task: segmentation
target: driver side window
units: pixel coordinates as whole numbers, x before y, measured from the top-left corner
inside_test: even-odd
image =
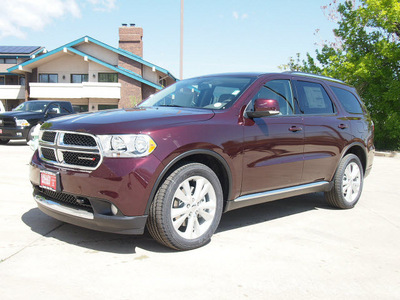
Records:
[[[61,112],[61,108],[59,104],[51,104],[48,108],[47,112],[51,114],[60,114]]]
[[[252,111],[254,108],[254,101],[257,99],[268,99],[277,100],[279,104],[280,115],[294,115],[294,104],[292,90],[290,80],[273,80],[266,83],[253,98],[250,107]]]

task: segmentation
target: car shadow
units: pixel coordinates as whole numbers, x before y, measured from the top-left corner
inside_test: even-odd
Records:
[[[216,232],[219,233],[226,231],[235,229],[266,222],[285,217],[321,208],[322,209],[333,209],[325,201],[323,193],[313,193],[279,200],[256,205],[250,206],[227,212],[228,213],[223,214],[218,228]]]
[[[22,221],[34,231],[46,238],[52,238],[62,242],[77,246],[82,247],[94,252],[98,251],[122,254],[136,254],[136,247],[153,252],[163,253],[174,252],[173,250],[159,244],[151,238],[150,234],[146,232],[142,235],[138,236],[114,234],[87,229],[59,221],[44,214],[37,208],[33,208],[22,215]]]
[[[157,243],[150,235],[147,231],[142,235],[136,236],[115,234],[96,231],[61,222],[50,217],[41,212],[38,208],[34,208],[25,213],[22,217],[22,221],[34,231],[46,238],[52,238],[73,245],[85,248],[91,251],[97,251],[124,254],[135,254],[137,248],[159,253],[172,253],[176,251],[163,246]],[[317,193],[299,196],[253,206],[247,207],[232,211],[223,214],[218,228],[216,233],[222,233],[226,231],[266,222],[276,219],[313,210],[318,208],[331,209],[324,201],[323,193]]]

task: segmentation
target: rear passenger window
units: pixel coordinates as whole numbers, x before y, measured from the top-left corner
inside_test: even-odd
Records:
[[[296,84],[297,90],[299,97],[299,102],[301,111],[305,114],[332,114],[336,111],[332,102],[324,88],[321,84],[309,82],[301,81],[297,81]]]
[[[348,113],[358,114],[362,114],[363,110],[360,103],[356,97],[355,96],[355,95],[348,91],[340,88],[335,87],[331,87],[332,90],[343,106]]]

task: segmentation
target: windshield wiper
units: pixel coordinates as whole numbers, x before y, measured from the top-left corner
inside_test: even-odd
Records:
[[[184,107],[184,106],[172,104],[161,104],[156,106],[169,107]]]

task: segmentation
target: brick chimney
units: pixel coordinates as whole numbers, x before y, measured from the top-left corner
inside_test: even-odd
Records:
[[[143,35],[143,29],[140,27],[135,27],[135,24],[130,24],[130,27],[126,24],[122,24],[122,27],[119,28],[119,48],[130,52],[141,57],[143,57],[143,43],[142,39]]]
[[[139,27],[135,27],[135,24],[130,24],[130,26],[123,24],[119,29],[119,48],[130,52],[143,58],[143,44],[142,40],[143,34],[143,29]],[[121,97],[119,103],[119,108],[129,108],[142,101],[142,83],[134,79],[121,74],[119,74],[118,81],[121,85]],[[138,62],[120,54],[118,56],[118,65],[135,73],[142,77],[142,65]]]

